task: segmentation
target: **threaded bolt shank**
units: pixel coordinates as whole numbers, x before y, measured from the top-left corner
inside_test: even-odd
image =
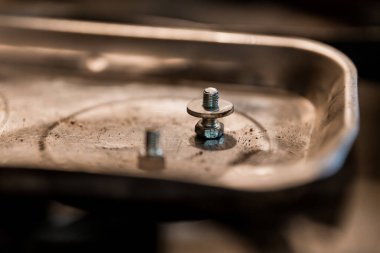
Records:
[[[205,89],[203,93],[203,107],[207,110],[214,111],[219,109],[219,93],[217,89],[212,87],[209,87]]]
[[[163,153],[161,148],[160,147],[160,135],[159,131],[155,130],[147,130],[146,133],[146,155],[149,156],[162,156]]]

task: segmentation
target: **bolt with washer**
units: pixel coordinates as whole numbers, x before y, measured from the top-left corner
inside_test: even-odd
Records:
[[[138,162],[138,166],[140,169],[147,170],[152,170],[163,169],[165,166],[165,160],[163,156],[163,152],[161,148],[160,147],[160,133],[158,130],[154,129],[149,129],[145,131],[145,155],[144,153],[139,155]]]
[[[198,136],[207,139],[214,139],[218,138],[222,136],[224,132],[224,124],[220,122],[216,119],[226,117],[234,112],[234,105],[230,102],[225,100],[219,99],[219,93],[217,89],[212,87],[209,87],[204,90],[203,95],[203,99],[198,99],[190,101],[187,106],[187,111],[191,116],[202,118],[195,126],[195,131]]]

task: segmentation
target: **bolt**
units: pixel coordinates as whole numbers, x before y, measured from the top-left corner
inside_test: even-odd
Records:
[[[196,100],[190,101],[187,107],[187,112],[193,116],[203,118],[195,125],[195,131],[198,136],[207,139],[214,139],[218,138],[222,136],[224,131],[224,127],[223,123],[219,122],[216,118],[221,118],[229,115],[234,112],[234,107],[232,103],[228,101],[223,100],[219,100],[219,93],[217,89],[212,87],[209,87],[204,90],[202,100],[198,99]]]
[[[140,154],[138,158],[138,166],[140,169],[147,170],[154,170],[163,169],[165,166],[165,159],[164,159],[162,150],[160,147],[160,132],[157,130],[151,129],[149,129],[145,131],[145,154]]]

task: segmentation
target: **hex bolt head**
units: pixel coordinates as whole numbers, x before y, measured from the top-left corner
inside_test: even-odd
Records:
[[[224,132],[224,125],[217,120],[217,118],[221,118],[229,115],[234,112],[234,107],[232,103],[228,101],[223,100],[219,100],[219,93],[217,89],[212,87],[209,87],[204,90],[203,95],[203,99],[198,99],[190,101],[187,106],[187,112],[191,115],[196,117],[203,118],[195,125],[195,131],[198,137],[206,139],[214,139],[218,138],[222,136]]]
[[[145,154],[140,154],[138,158],[138,166],[140,169],[147,170],[157,170],[165,168],[165,160],[163,156],[163,152],[161,148],[160,147],[160,132],[157,130],[153,129],[149,129],[145,131]]]
[[[202,119],[196,124],[195,129],[195,131],[197,135],[206,139],[214,139],[218,138],[222,136],[224,132],[224,124],[215,119]],[[209,121],[213,122],[210,125]]]

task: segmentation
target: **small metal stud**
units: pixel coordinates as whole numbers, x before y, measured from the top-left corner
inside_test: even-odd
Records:
[[[153,129],[149,129],[145,131],[145,154],[140,154],[139,157],[138,162],[138,166],[140,169],[147,170],[152,170],[163,169],[165,166],[165,160],[163,156],[163,152],[161,148],[160,147],[160,132],[157,130]]]
[[[160,135],[159,131],[155,130],[147,130],[145,134],[146,134],[146,155],[149,156],[162,156],[163,154],[162,150],[160,147]]]

